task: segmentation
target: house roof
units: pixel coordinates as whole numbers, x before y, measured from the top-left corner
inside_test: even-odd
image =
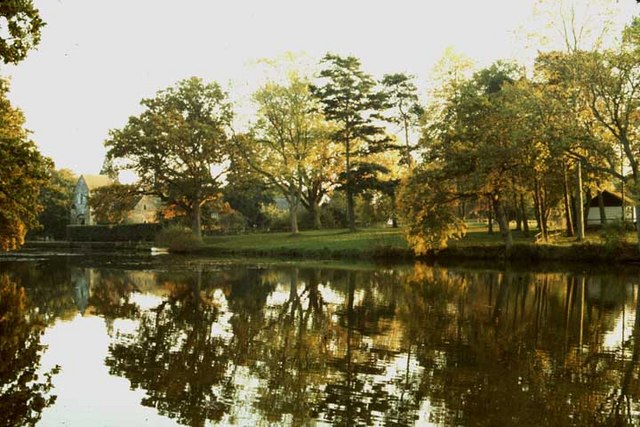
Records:
[[[621,193],[604,190],[602,191],[603,201],[604,206],[622,206],[622,202],[623,198]],[[630,206],[635,206],[636,202],[632,199],[626,196],[624,198],[625,205]],[[591,201],[589,207],[599,207],[597,194]]]
[[[92,190],[101,187],[113,184],[114,182],[112,179],[105,175],[81,175],[80,179],[84,180],[89,190]]]

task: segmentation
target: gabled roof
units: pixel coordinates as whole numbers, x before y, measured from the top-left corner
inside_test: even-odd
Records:
[[[105,186],[110,185],[115,183],[111,178],[105,175],[81,175],[80,179],[84,180],[89,190],[91,190]]]
[[[605,190],[602,193],[604,206],[612,207],[622,206],[622,202],[623,198],[621,193]],[[624,199],[625,205],[630,206],[635,206],[636,202],[630,198],[625,195]],[[593,197],[590,203],[590,207],[599,207],[597,194],[595,197]]]

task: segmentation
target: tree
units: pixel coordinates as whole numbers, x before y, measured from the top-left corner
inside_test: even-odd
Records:
[[[254,125],[250,137],[236,138],[238,150],[253,169],[264,177],[270,185],[277,189],[285,198],[289,206],[290,230],[292,234],[298,233],[298,224],[297,213],[302,200],[303,190],[306,186],[305,180],[306,172],[311,166],[315,146],[320,145],[325,137],[326,126],[322,117],[317,111],[315,100],[310,93],[308,82],[294,74],[290,77],[287,85],[269,82],[254,94],[253,98],[258,107],[258,120]]]
[[[138,200],[140,196],[137,186],[124,184],[114,184],[97,188],[93,190],[89,203],[96,222],[100,224],[118,224],[123,223],[126,219],[128,214]]]
[[[70,169],[64,169],[54,170],[50,170],[50,178],[46,185],[41,189],[40,196],[40,203],[43,209],[38,217],[38,221],[41,227],[41,230],[34,230],[34,234],[42,236],[52,237],[56,239],[63,239],[66,235],[66,227],[69,222],[69,214],[71,207],[73,191],[77,181],[77,177]]]
[[[23,128],[24,122],[24,117],[21,111],[13,107],[7,98],[8,84],[5,80],[0,80],[0,250],[6,251],[18,248],[24,241],[25,234],[28,230],[37,226],[37,217],[42,208],[39,197],[40,190],[48,181],[48,172],[53,169],[52,162],[40,154],[33,141],[28,139],[28,132]]]
[[[159,91],[154,98],[144,99],[140,103],[145,109],[138,117],[130,117],[127,124],[122,129],[110,131],[110,136],[105,143],[107,150],[107,160],[111,161],[117,170],[132,170],[139,176],[143,193],[159,196],[166,203],[177,206],[186,212],[191,219],[191,228],[196,236],[201,237],[201,209],[207,202],[216,199],[221,187],[221,178],[225,172],[224,163],[227,159],[231,142],[227,135],[227,128],[230,124],[233,114],[226,94],[217,83],[205,83],[200,79],[194,77],[178,82],[175,86]]]
[[[41,30],[45,24],[40,17],[38,9],[34,7],[32,0],[5,0],[0,3],[0,25],[3,29],[3,34],[0,38],[0,57],[5,64],[11,63],[16,64],[25,58],[28,52],[39,44],[41,35]]]
[[[234,210],[242,214],[248,223],[244,226],[262,228],[265,226],[267,219],[261,211],[261,206],[271,204],[274,202],[272,193],[269,189],[264,179],[247,165],[239,154],[231,160],[228,173],[226,178],[227,184],[223,189],[223,198],[230,206]]]
[[[362,71],[360,61],[353,56],[343,57],[333,54],[327,54],[321,62],[326,66],[320,73],[321,85],[311,85],[311,92],[320,101],[325,117],[337,125],[337,129],[333,134],[334,141],[343,144],[345,165],[344,169],[345,177],[344,186],[346,190],[347,200],[349,229],[355,232],[354,197],[355,183],[353,177],[353,164],[357,157],[362,156],[380,149],[387,140],[383,128],[375,124],[375,120],[381,118],[379,113],[384,108],[384,95],[376,90],[376,82],[370,75]]]
[[[624,30],[621,45],[616,49],[603,52],[595,52],[581,55],[581,68],[579,84],[586,95],[591,112],[595,120],[603,130],[603,135],[615,144],[604,147],[609,159],[615,158],[616,148],[619,148],[620,163],[630,168],[630,178],[624,171],[624,166],[618,166],[618,162],[608,161],[608,171],[611,176],[619,177],[623,185],[628,180],[632,184],[628,187],[632,196],[637,199],[640,195],[640,142],[638,138],[640,131],[640,118],[637,113],[640,105],[640,19],[636,18]],[[638,246],[640,249],[640,221],[637,221]],[[636,218],[640,213],[640,205],[636,205]]]
[[[520,162],[518,148],[512,133],[512,122],[513,116],[504,104],[503,88],[515,80],[517,71],[515,65],[510,63],[498,62],[490,67],[475,73],[472,79],[462,83],[456,90],[451,92],[442,114],[427,131],[429,150],[426,154],[425,161],[431,167],[422,172],[422,177],[440,188],[432,190],[434,194],[449,193],[444,199],[450,201],[442,207],[450,206],[451,201],[469,199],[487,199],[495,213],[508,252],[512,244],[512,238],[507,217],[508,194],[512,186],[512,177]]]
[[[420,255],[446,247],[448,240],[454,238],[460,238],[464,235],[466,228],[464,221],[459,217],[457,208],[459,199],[456,195],[451,183],[442,186],[442,170],[438,171],[427,169],[426,165],[419,165],[412,173],[402,187],[399,198],[400,206],[407,227],[406,232],[407,241],[416,254]]]
[[[341,166],[340,145],[335,143],[330,137],[330,127],[323,132],[325,137],[322,142],[313,146],[311,151],[310,158],[303,172],[303,178],[304,186],[302,194],[301,202],[310,215],[313,222],[313,229],[322,229],[321,214],[321,204],[327,195],[331,195],[334,188],[335,188]]]
[[[401,150],[403,154],[402,157],[402,162],[411,168],[414,162],[412,155],[414,148],[410,143],[409,138],[409,133],[412,127],[416,126],[424,111],[418,100],[417,89],[413,81],[415,77],[400,73],[384,75],[381,82],[387,97],[387,105],[396,111],[386,119],[401,126],[404,134],[404,146]]]

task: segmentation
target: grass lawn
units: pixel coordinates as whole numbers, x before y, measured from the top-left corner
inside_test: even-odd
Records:
[[[381,227],[362,229],[352,233],[345,229],[334,230],[304,231],[294,237],[288,232],[272,233],[255,233],[227,236],[209,236],[204,238],[204,246],[199,252],[208,255],[268,256],[276,257],[317,259],[339,259],[358,258],[362,259],[381,258],[411,258],[412,254],[404,238],[403,229]],[[557,257],[576,260],[590,255],[595,247],[601,255],[596,256],[608,257],[599,230],[589,230],[584,241],[579,243],[574,237],[566,237],[560,231],[552,233],[548,242],[536,242],[535,236],[538,232],[533,228],[527,238],[519,231],[513,231],[513,241],[526,251],[520,253],[523,257],[532,256],[544,259],[553,259]],[[497,230],[489,235],[486,224],[469,223],[467,233],[463,239],[449,242],[449,248],[440,253],[444,256],[489,258],[499,257],[504,245],[501,234]],[[623,240],[632,250],[637,240],[635,232],[627,232]]]
[[[494,233],[490,234],[487,231],[487,225],[480,223],[468,223],[468,228],[467,233],[463,239],[457,241],[453,240],[448,243],[451,246],[459,247],[504,245],[502,238],[496,224],[494,227]],[[537,244],[544,244],[560,246],[571,246],[578,243],[575,237],[570,237],[566,236],[564,230],[555,230],[550,232],[549,242],[538,241]],[[535,237],[539,230],[532,226],[528,237],[524,237],[523,232],[512,230],[512,236],[515,244],[521,243],[524,244],[528,243],[533,244],[537,243]],[[604,243],[600,229],[597,228],[593,229],[587,229],[583,243],[597,245]],[[636,244],[637,240],[637,233],[634,231],[628,231],[624,234],[623,241],[627,244]]]
[[[339,251],[368,251],[384,247],[391,247],[403,249],[409,249],[400,229],[386,228],[368,228],[352,233],[345,229],[331,230],[320,230],[304,231],[295,236],[287,232],[275,233],[256,233],[228,236],[210,236],[204,238],[205,247],[233,251],[244,251],[248,250],[265,251],[291,250],[308,251],[318,250]]]

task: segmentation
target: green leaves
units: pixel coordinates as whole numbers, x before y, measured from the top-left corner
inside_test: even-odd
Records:
[[[4,0],[0,2],[0,29],[7,33],[9,37],[0,37],[0,59],[6,64],[11,63],[15,64],[24,59],[29,51],[37,46],[40,42],[41,30],[45,24],[40,17],[38,9],[35,8],[32,0]]]
[[[381,112],[385,107],[385,94],[376,90],[376,83],[374,79],[360,69],[360,61],[353,56],[343,57],[333,54],[327,54],[321,62],[326,66],[319,74],[322,85],[311,85],[311,92],[320,102],[325,117],[336,124],[336,130],[333,135],[334,142],[344,144],[345,165],[344,174],[348,205],[349,228],[355,231],[354,204],[353,199],[354,191],[352,176],[352,156],[359,154],[365,154],[381,151],[388,140],[382,127],[374,121],[381,118]]]
[[[23,129],[24,119],[22,113],[11,105],[7,97],[8,87],[6,81],[0,81],[0,250],[6,251],[15,249],[22,245],[25,235],[28,230],[37,226],[37,216],[41,209],[39,197],[40,189],[49,181],[49,172],[53,167],[52,162],[40,154],[33,142],[27,139],[27,132]]]
[[[163,200],[180,208],[191,216],[193,231],[200,236],[200,207],[209,201],[215,199],[220,190],[220,179],[231,148],[227,132],[233,117],[232,109],[226,94],[217,83],[206,83],[195,77],[178,82],[175,86],[158,92],[154,98],[144,99],[140,102],[145,109],[138,117],[131,117],[124,128],[110,131],[110,137],[105,143],[107,150],[107,161],[112,163],[117,170],[133,170],[141,180],[142,192],[159,196]]]

